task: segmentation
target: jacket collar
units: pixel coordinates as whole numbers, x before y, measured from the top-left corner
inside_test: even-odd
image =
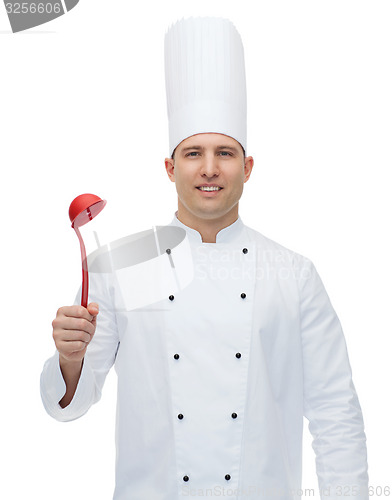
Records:
[[[230,225],[222,229],[217,233],[216,238],[216,243],[231,243],[235,242],[240,239],[242,233],[245,226],[244,225],[240,217],[238,217],[236,221]],[[185,229],[190,242],[200,244],[208,244],[212,245],[215,243],[203,243],[201,235],[198,231],[182,223],[177,217],[177,210],[171,223],[172,224]]]

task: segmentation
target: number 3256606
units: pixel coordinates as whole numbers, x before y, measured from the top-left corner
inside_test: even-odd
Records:
[[[8,14],[36,14],[34,13],[42,14],[46,13],[48,14],[55,13],[57,14],[62,12],[61,4],[59,3],[30,3],[24,2],[20,3],[14,2],[16,3],[6,3],[6,9]]]

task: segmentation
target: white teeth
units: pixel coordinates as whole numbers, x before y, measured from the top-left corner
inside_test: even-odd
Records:
[[[221,189],[220,187],[210,186],[203,186],[199,187],[200,190],[205,191],[217,191]]]

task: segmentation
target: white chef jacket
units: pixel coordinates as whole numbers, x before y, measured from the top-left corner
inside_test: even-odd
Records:
[[[70,405],[63,409],[58,404],[65,392],[57,354],[46,362],[41,377],[41,394],[46,411],[57,420],[68,421],[81,417],[100,397],[105,378],[113,363],[118,376],[116,440],[117,451],[115,500],[174,500],[192,497],[225,497],[250,500],[295,499],[301,495],[301,477],[303,417],[308,418],[316,459],[316,469],[322,498],[338,500],[351,495],[362,500],[368,497],[366,441],[361,410],[355,390],[341,326],[315,268],[310,260],[274,242],[245,225],[240,218],[217,234],[216,243],[203,243],[197,231],[182,224],[175,215],[172,224],[185,228],[191,248],[195,277],[187,287],[157,303],[131,311],[116,311],[113,305],[119,292],[109,275],[91,275],[89,300],[100,304],[96,333],[88,349],[76,393]]]

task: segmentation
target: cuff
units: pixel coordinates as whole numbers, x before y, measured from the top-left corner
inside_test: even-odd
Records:
[[[75,394],[70,404],[63,409],[59,404],[66,391],[66,386],[61,372],[59,360],[59,354],[56,350],[56,354],[45,363],[41,376],[41,396],[44,407],[48,414],[59,421],[69,421],[77,419],[86,413],[92,404],[96,402],[101,397],[96,388],[94,375],[86,356],[84,360],[81,374]]]

